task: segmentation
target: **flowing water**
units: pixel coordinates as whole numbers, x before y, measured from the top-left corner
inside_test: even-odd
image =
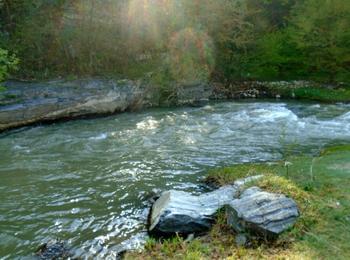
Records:
[[[197,192],[201,191],[200,181],[205,175],[205,171],[214,167],[254,161],[269,161],[281,159],[283,155],[292,150],[313,153],[328,144],[350,142],[350,105],[325,105],[298,103],[254,102],[226,102],[212,104],[199,108],[154,109],[138,113],[128,113],[100,119],[75,121],[45,126],[35,127],[0,135],[0,258],[11,259],[31,255],[39,245],[51,239],[63,239],[75,250],[76,257],[98,256],[103,257],[114,254],[118,244],[143,229],[147,213],[146,197],[153,190],[177,189]]]

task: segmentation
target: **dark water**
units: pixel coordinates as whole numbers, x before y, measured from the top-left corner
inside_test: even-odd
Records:
[[[199,181],[204,177],[206,170],[213,167],[251,161],[267,161],[280,159],[282,154],[294,149],[305,152],[314,152],[325,144],[350,142],[350,105],[324,105],[293,103],[238,103],[232,102],[213,104],[200,108],[156,109],[138,113],[130,113],[96,120],[76,121],[54,125],[30,128],[17,132],[0,136],[0,258],[11,259],[30,255],[39,245],[48,240],[56,238],[66,240],[75,250],[76,255],[81,257],[98,256],[102,258],[113,255],[117,249],[117,245],[142,229],[147,213],[145,199],[153,189],[174,189],[194,191],[200,191]]]

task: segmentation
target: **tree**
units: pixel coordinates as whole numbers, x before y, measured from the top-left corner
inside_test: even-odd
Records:
[[[296,6],[291,19],[291,35],[293,43],[301,50],[305,58],[306,70],[317,79],[335,81],[349,81],[350,75],[350,2],[341,0],[329,0],[325,1],[313,0],[307,0]]]

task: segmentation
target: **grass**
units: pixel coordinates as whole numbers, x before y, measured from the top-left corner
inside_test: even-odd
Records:
[[[312,88],[301,88],[294,91],[295,95],[297,99],[305,99],[319,101],[343,102],[349,102],[350,100],[350,90],[348,89],[342,89],[332,90],[328,89]]]
[[[225,214],[219,212],[217,222],[208,234],[188,242],[179,237],[163,241],[158,241],[150,238],[143,253],[130,253],[126,255],[126,259],[254,259],[350,259],[350,145],[327,148],[317,157],[302,156],[287,158],[291,163],[288,176],[284,163],[268,164],[246,164],[212,170],[208,174],[208,181],[213,182],[218,185],[223,185],[231,183],[235,180],[249,175],[262,174],[266,176],[261,180],[248,184],[248,186],[256,185],[266,190],[277,193],[283,193],[296,200],[302,215],[296,225],[284,234],[275,242],[265,243],[254,242],[248,247],[236,247],[235,242],[235,234],[226,224]]]
[[[329,103],[342,102],[350,102],[350,88],[330,89],[318,87],[303,87],[294,89],[286,88],[278,88],[278,87],[271,90],[277,93],[275,94],[280,94],[284,98],[293,98],[303,100],[310,100]]]

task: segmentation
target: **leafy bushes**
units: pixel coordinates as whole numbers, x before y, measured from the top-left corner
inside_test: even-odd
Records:
[[[10,72],[16,70],[19,60],[14,56],[16,55],[10,55],[8,51],[0,48],[0,82],[2,82],[8,77]]]
[[[341,0],[302,0],[216,0],[187,1],[115,0],[102,1],[38,0],[1,0],[0,16],[4,22],[0,25],[0,46],[12,52],[16,52],[21,60],[20,77],[45,78],[72,75],[82,76],[115,75],[130,78],[163,71],[170,74],[172,79],[179,82],[211,79],[226,80],[284,80],[309,79],[323,81],[350,81],[350,2]],[[164,75],[159,78],[165,78],[170,75]]]

